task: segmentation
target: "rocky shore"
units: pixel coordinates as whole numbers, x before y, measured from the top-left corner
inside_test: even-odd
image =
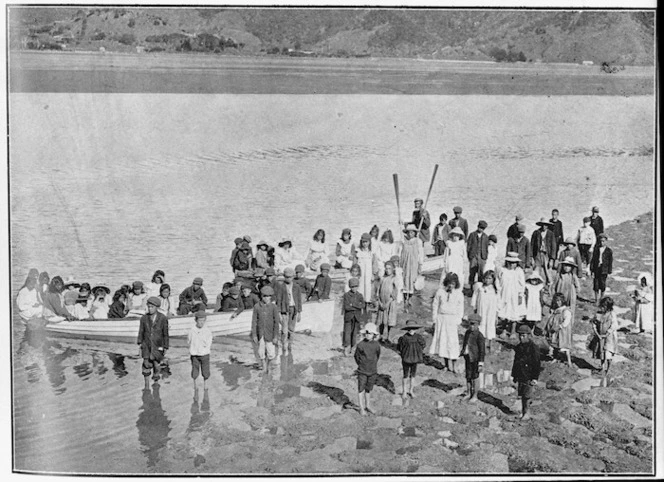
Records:
[[[227,362],[216,363],[227,385],[222,397],[192,409],[192,422],[201,429],[188,431],[186,437],[169,440],[158,464],[151,469],[156,473],[242,474],[369,473],[504,473],[531,472],[588,474],[649,473],[653,472],[653,336],[630,333],[633,304],[627,293],[635,288],[637,273],[654,270],[653,215],[649,213],[606,230],[614,253],[614,271],[608,282],[607,295],[614,297],[620,322],[619,349],[605,387],[594,369],[598,364],[586,349],[591,326],[588,320],[597,311],[592,302],[592,279],[582,279],[574,327],[573,367],[545,360],[532,405],[530,421],[519,420],[520,403],[509,375],[515,340],[500,340],[488,354],[478,403],[469,404],[460,397],[465,388],[464,375],[445,372],[437,359],[428,358],[415,379],[415,397],[406,408],[401,404],[401,361],[394,349],[384,345],[379,365],[380,382],[371,394],[377,415],[362,417],[358,412],[354,358],[344,358],[340,350],[341,320],[337,317],[332,333],[322,336],[297,334],[294,355],[282,356],[270,374],[264,376],[257,368],[247,343],[230,346]],[[430,302],[439,280],[433,275],[416,301],[415,313],[399,314],[399,327],[409,318],[430,322]],[[393,341],[403,332],[394,330]],[[214,412],[214,423],[205,412]],[[206,398],[201,389],[196,397]]]

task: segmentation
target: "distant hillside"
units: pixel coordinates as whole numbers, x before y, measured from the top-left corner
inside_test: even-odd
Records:
[[[63,49],[123,51],[187,51],[251,55],[342,56],[408,57],[415,58],[552,62],[592,62],[629,65],[654,65],[654,12],[546,11],[400,9],[357,9],[173,8],[87,8],[9,7],[10,48],[15,49]]]

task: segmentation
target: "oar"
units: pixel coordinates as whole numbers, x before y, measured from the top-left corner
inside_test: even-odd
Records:
[[[403,239],[403,226],[400,212],[400,208],[399,187],[398,174],[394,173],[393,176],[393,180],[395,192],[397,206],[398,212],[398,220],[399,230],[401,234],[401,235]]]
[[[434,169],[431,181],[427,195],[424,205],[424,210],[426,213],[426,207],[427,209],[428,202],[434,183],[439,165],[437,163],[434,168]],[[420,218],[420,222],[418,228],[418,234],[421,229],[423,222],[424,218],[423,214]]]

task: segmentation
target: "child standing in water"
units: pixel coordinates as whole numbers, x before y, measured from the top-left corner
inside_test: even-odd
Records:
[[[210,376],[210,354],[213,335],[209,328],[205,325],[206,319],[206,311],[197,311],[195,314],[195,324],[190,330],[188,337],[188,342],[192,367],[191,376],[193,380],[194,388],[196,390],[196,381],[199,376],[199,371],[203,376],[203,388],[207,390],[207,381]]]
[[[483,336],[487,343],[487,347],[490,351],[490,342],[496,337],[496,319],[499,300],[498,289],[496,285],[496,277],[494,271],[487,271],[484,275],[482,284],[477,283],[471,300],[471,305],[474,309],[476,314],[480,316],[479,331]]]
[[[398,288],[394,274],[394,266],[392,262],[388,260],[385,264],[384,276],[380,280],[377,296],[375,303],[377,306],[377,314],[376,323],[378,326],[382,341],[389,343],[389,339],[390,329],[396,325],[397,319],[397,310]]]
[[[408,320],[403,328],[407,333],[400,337],[397,344],[397,350],[401,356],[403,372],[402,389],[403,406],[408,406],[408,397],[414,398],[413,387],[413,378],[416,376],[417,364],[424,362],[423,353],[426,343],[424,337],[416,331],[423,327],[414,320]]]
[[[380,345],[376,340],[378,333],[375,323],[367,323],[364,329],[360,333],[364,335],[364,339],[356,347],[354,358],[358,366],[357,370],[358,378],[358,386],[360,413],[363,417],[367,413],[375,414],[370,401],[370,393],[376,381],[377,375],[377,364],[381,353]]]

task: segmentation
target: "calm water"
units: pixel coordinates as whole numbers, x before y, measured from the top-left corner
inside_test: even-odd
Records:
[[[516,211],[522,212],[531,233],[535,221],[557,207],[569,235],[593,205],[600,205],[606,225],[615,224],[653,208],[653,97],[406,96],[160,95],[13,94],[10,98],[10,170],[12,286],[15,294],[30,267],[94,283],[106,282],[112,288],[137,279],[148,281],[155,269],[162,269],[177,293],[200,275],[211,297],[230,276],[228,261],[233,239],[244,234],[274,242],[288,234],[303,252],[316,228],[325,228],[331,247],[344,227],[351,227],[356,238],[373,225],[397,230],[397,212],[391,173],[399,173],[402,217],[410,216],[414,196],[425,197],[435,163],[441,165],[428,208],[434,217],[460,203],[472,227],[482,218],[499,237],[500,253],[505,247],[505,233]],[[17,469],[114,471],[118,462],[139,472],[165,468],[159,454],[167,443],[187,437],[211,417],[232,388],[218,386],[194,407],[185,350],[175,351],[172,378],[148,393],[141,393],[140,359],[134,346],[43,339],[28,333],[14,320],[14,395]],[[246,350],[243,341],[227,349]]]

